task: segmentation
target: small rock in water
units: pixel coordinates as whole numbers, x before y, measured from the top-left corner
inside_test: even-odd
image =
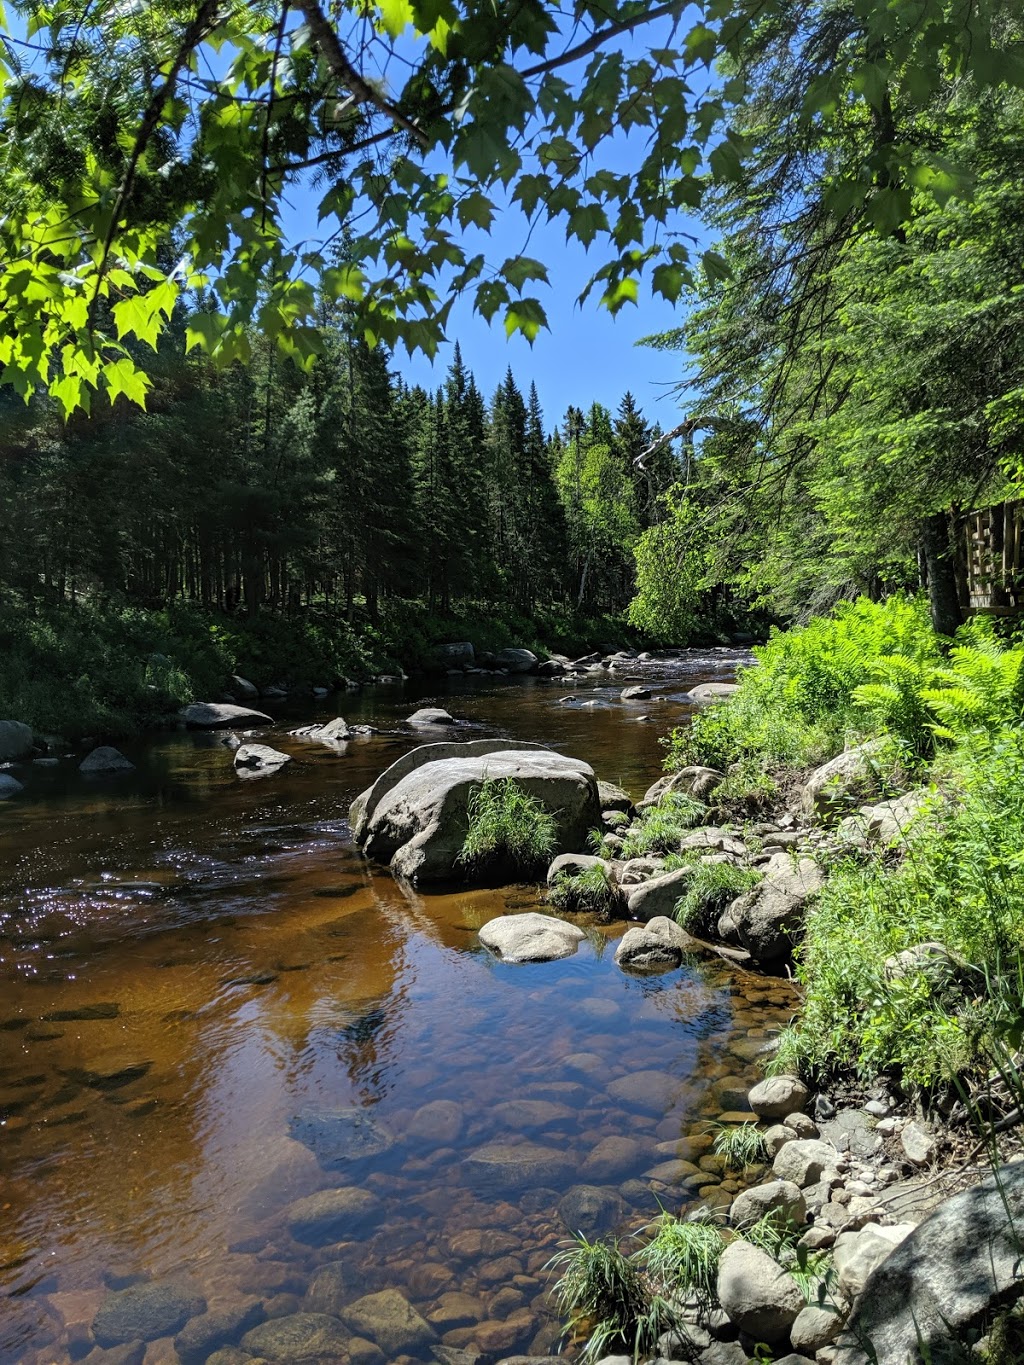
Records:
[[[433,1329],[397,1290],[389,1289],[365,1296],[348,1306],[343,1313],[343,1321],[361,1336],[371,1338],[390,1359],[412,1352],[418,1353],[436,1339]]]
[[[299,1241],[313,1245],[325,1245],[350,1238],[372,1220],[380,1207],[380,1201],[372,1192],[352,1186],[317,1192],[294,1202],[285,1212],[285,1220],[292,1235]]]
[[[384,1152],[394,1145],[395,1139],[391,1133],[363,1110],[355,1108],[330,1111],[304,1111],[291,1120],[289,1127],[290,1135],[313,1151],[324,1169],[371,1158]]]
[[[7,799],[16,795],[25,789],[23,784],[11,776],[7,773],[0,773],[0,800]]]
[[[245,744],[238,748],[234,755],[233,764],[238,775],[244,777],[277,770],[291,761],[291,757],[266,745],[258,744]]]
[[[272,1319],[248,1331],[242,1339],[242,1347],[251,1355],[285,1365],[318,1360],[344,1359],[348,1343],[348,1335],[337,1318],[323,1314],[299,1312]]]
[[[421,708],[408,717],[405,723],[414,727],[428,727],[436,725],[452,725],[456,724],[455,718],[442,708]]]
[[[107,774],[119,772],[126,772],[134,770],[134,765],[120,751],[110,746],[101,746],[94,749],[79,765],[79,770],[85,775]]]

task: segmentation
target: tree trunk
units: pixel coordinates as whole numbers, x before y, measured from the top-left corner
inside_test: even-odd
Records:
[[[954,554],[950,541],[948,515],[944,511],[927,517],[921,527],[921,551],[927,578],[927,587],[932,625],[938,634],[952,636],[964,619],[957,588]]]

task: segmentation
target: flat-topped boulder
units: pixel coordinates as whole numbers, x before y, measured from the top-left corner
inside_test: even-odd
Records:
[[[479,932],[480,942],[504,961],[516,963],[552,961],[573,955],[586,934],[579,927],[562,920],[535,912],[500,916],[483,926]]]
[[[394,873],[417,883],[452,880],[465,873],[459,861],[468,826],[468,808],[472,795],[488,781],[513,780],[525,793],[539,801],[554,818],[556,851],[572,851],[584,847],[589,830],[600,821],[598,785],[592,769],[582,761],[539,747],[520,746],[511,741],[472,741],[466,744],[425,745],[400,759],[352,804],[350,815],[354,835],[368,857],[389,865]]]
[[[212,729],[233,727],[272,724],[272,718],[261,712],[235,704],[196,702],[181,708],[178,714],[189,728]]]

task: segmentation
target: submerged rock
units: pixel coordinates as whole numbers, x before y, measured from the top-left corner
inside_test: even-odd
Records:
[[[0,773],[0,800],[7,799],[16,795],[24,790],[24,785],[8,773]]]
[[[322,725],[310,725],[288,732],[294,736],[313,743],[320,743],[332,748],[337,748],[344,744],[351,736],[352,732],[344,718],[339,716]]]
[[[514,963],[541,962],[565,958],[575,953],[585,934],[579,927],[553,917],[534,912],[501,916],[489,922],[479,932],[480,942],[505,961]]]
[[[566,1151],[533,1143],[517,1144],[494,1142],[477,1149],[465,1158],[463,1168],[470,1184],[479,1189],[497,1192],[507,1192],[556,1185],[571,1175],[575,1164],[573,1156]]]
[[[290,1135],[311,1150],[324,1169],[372,1158],[390,1149],[395,1143],[395,1137],[361,1108],[348,1108],[330,1111],[303,1111],[292,1119],[289,1126]]]
[[[364,1296],[348,1306],[342,1313],[344,1322],[361,1336],[370,1338],[383,1350],[389,1359],[413,1352],[418,1353],[437,1339],[434,1330],[396,1289],[387,1289],[377,1293]]]
[[[161,1281],[137,1285],[106,1296],[91,1325],[94,1338],[101,1347],[111,1347],[135,1341],[149,1341],[179,1332],[190,1319],[206,1311],[206,1301],[186,1286]]]
[[[104,774],[133,771],[135,766],[118,750],[110,746],[99,746],[91,751],[79,765],[79,770],[86,775],[93,774]]]
[[[313,1245],[324,1245],[348,1239],[371,1222],[380,1209],[380,1200],[372,1192],[353,1186],[319,1191],[294,1202],[285,1210],[285,1220],[289,1230],[296,1240]]]
[[[250,1355],[282,1365],[292,1365],[299,1362],[328,1361],[345,1358],[349,1336],[337,1318],[323,1314],[301,1312],[270,1320],[248,1331],[242,1339],[242,1346]]]

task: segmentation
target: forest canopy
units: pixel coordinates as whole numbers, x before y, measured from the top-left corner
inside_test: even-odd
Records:
[[[841,0],[710,0],[702,6],[634,0],[353,0],[327,8],[315,0],[144,4],[121,0],[18,0],[0,35],[0,112],[6,148],[0,180],[5,209],[0,228],[0,380],[26,397],[42,384],[69,414],[99,393],[145,403],[150,356],[179,304],[191,309],[187,341],[225,364],[251,358],[253,325],[303,366],[321,344],[316,311],[325,301],[350,305],[366,340],[435,352],[455,298],[467,292],[478,312],[531,339],[548,323],[539,293],[549,265],[522,252],[499,262],[474,246],[505,206],[564,224],[566,235],[594,249],[596,268],[586,290],[612,311],[639,299],[641,284],[673,301],[703,278],[724,278],[731,267],[716,251],[695,259],[685,216],[703,206],[710,191],[739,182],[762,144],[745,114],[766,46],[783,41],[798,58],[787,74],[783,133],[795,156],[816,148],[823,207],[840,222],[852,216],[890,232],[908,217],[914,193],[943,202],[970,189],[969,171],[931,141],[903,137],[893,110],[931,108],[945,86],[967,78],[980,90],[1024,83],[1015,0]],[[283,221],[290,193],[313,184],[322,230],[304,247],[288,241]]]

